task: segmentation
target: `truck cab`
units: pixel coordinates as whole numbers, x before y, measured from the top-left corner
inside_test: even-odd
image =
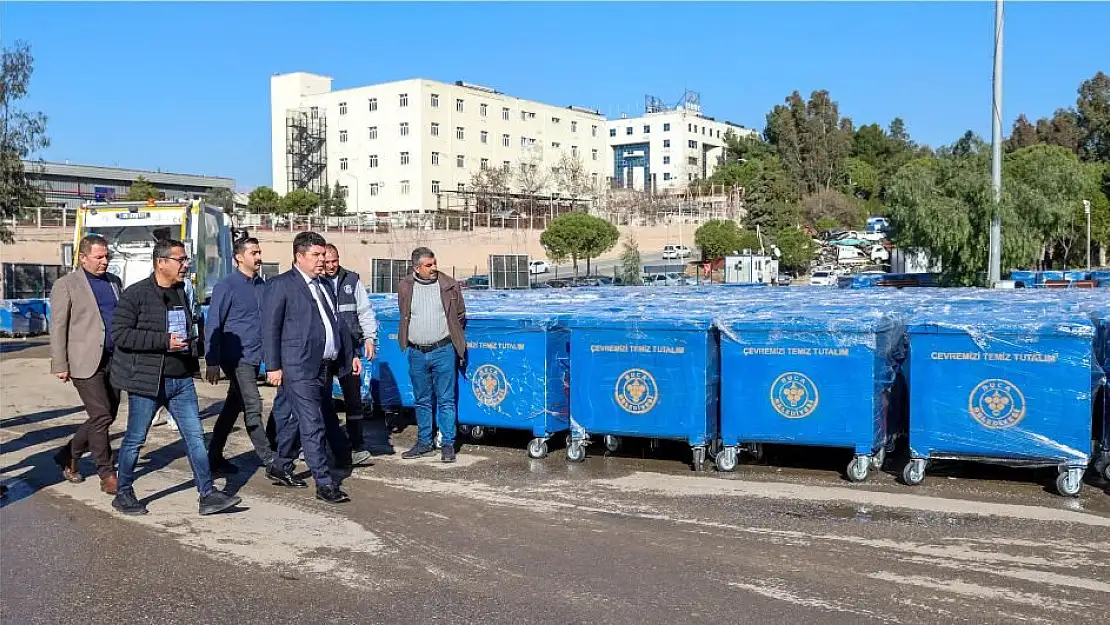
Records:
[[[82,237],[91,234],[99,234],[108,240],[111,257],[108,270],[120,278],[125,288],[151,275],[153,268],[152,254],[157,237],[164,236],[182,241],[190,258],[189,277],[202,303],[209,300],[215,284],[234,269],[230,221],[220,208],[204,204],[199,200],[159,201],[133,202],[92,202],[78,208],[74,241],[75,251]]]

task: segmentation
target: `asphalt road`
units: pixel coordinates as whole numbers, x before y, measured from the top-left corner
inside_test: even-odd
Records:
[[[796,623],[1105,623],[1110,597],[1110,486],[1092,481],[1077,500],[1052,494],[1052,472],[941,466],[916,490],[895,483],[896,461],[866,484],[848,484],[843,477],[844,453],[772,450],[774,465],[742,465],[735,474],[693,473],[685,463],[687,449],[632,444],[614,456],[594,448],[584,464],[567,465],[559,448],[544,460],[528,460],[523,451],[527,436],[501,431],[483,445],[463,445],[457,465],[387,456],[344,480],[353,502],[334,508],[312,499],[310,491],[286,491],[261,480],[244,432],[234,432],[228,455],[243,470],[226,484],[245,498],[242,508],[230,514],[199,518],[181,441],[165,427],[153,428],[136,488],[152,513],[135,519],[116,514],[94,478],[77,485],[62,482],[49,456],[83,418],[75,391],[49,378],[43,346],[3,350],[0,408],[0,479],[11,488],[0,512],[0,622],[16,624],[123,623],[673,623],[677,622]],[[208,429],[225,387],[200,386]],[[399,448],[412,441],[411,428],[396,436]],[[112,428],[118,441],[126,416]],[[94,474],[91,459],[84,460],[84,473]]]

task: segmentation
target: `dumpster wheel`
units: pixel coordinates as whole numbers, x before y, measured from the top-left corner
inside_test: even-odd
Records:
[[[603,438],[604,446],[609,453],[615,453],[620,450],[622,444],[622,440],[619,436],[609,435],[605,435]]]
[[[487,431],[484,426],[475,425],[470,428],[469,437],[474,441],[479,441],[483,439],[486,435]]]
[[[1094,464],[1096,474],[1107,481],[1110,481],[1110,453],[1104,453]]]
[[[846,473],[850,482],[861,482],[867,479],[871,468],[872,461],[870,456],[856,455],[848,465]]]
[[[902,473],[903,482],[907,485],[916,486],[923,482],[925,474],[925,461],[921,459],[911,459],[905,466]]]
[[[696,446],[692,448],[693,458],[693,471],[698,472],[703,471],[706,458],[707,450],[706,446]]]
[[[527,452],[529,457],[535,459],[541,459],[546,457],[548,453],[548,446],[545,438],[533,438],[529,443],[527,447]]]
[[[570,445],[567,446],[566,453],[566,457],[567,461],[576,463],[583,462],[585,459],[586,454],[585,445],[579,441],[572,441]]]
[[[730,472],[734,471],[738,463],[738,452],[736,447],[726,447],[717,453],[715,459],[715,463],[718,471],[725,472]]]
[[[1059,494],[1070,497],[1077,497],[1081,489],[1083,470],[1079,468],[1070,467],[1061,469],[1056,480],[1056,488]]]

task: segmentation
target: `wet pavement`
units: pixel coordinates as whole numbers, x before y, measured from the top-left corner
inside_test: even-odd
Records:
[[[783,623],[1105,623],[1110,599],[1110,487],[1091,479],[1077,500],[1053,494],[1054,473],[940,464],[917,489],[897,484],[898,458],[862,485],[845,481],[846,452],[769,449],[767,464],[742,464],[733,475],[691,471],[682,446],[629,443],[619,454],[606,455],[595,445],[584,464],[567,464],[560,448],[543,460],[529,460],[522,449],[529,437],[501,431],[480,445],[463,445],[457,465],[387,456],[345,478],[353,502],[336,508],[312,499],[312,490],[283,490],[263,480],[242,429],[232,435],[227,453],[242,471],[225,484],[244,498],[243,506],[230,514],[200,518],[182,443],[166,426],[152,429],[136,488],[152,512],[144,517],[123,517],[112,510],[95,477],[78,485],[62,482],[50,456],[84,418],[75,390],[50,378],[42,345],[4,351],[0,369],[0,479],[11,488],[0,509],[0,623],[82,623],[108,619],[129,623],[272,623],[310,620],[317,623],[668,623],[693,621]],[[207,430],[227,388],[199,383]],[[395,437],[399,450],[412,441],[411,428]],[[125,414],[112,428],[118,445]],[[95,474],[88,457],[81,464],[87,477]]]

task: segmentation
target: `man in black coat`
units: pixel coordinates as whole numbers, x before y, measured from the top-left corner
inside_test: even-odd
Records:
[[[114,314],[111,333],[115,351],[111,366],[111,380],[116,387],[128,393],[128,426],[118,454],[118,487],[112,506],[126,515],[147,514],[146,506],[136,498],[133,488],[135,466],[155,414],[161,407],[166,407],[176,422],[187,449],[187,453],[200,497],[200,515],[218,513],[239,504],[241,500],[214,488],[204,440],[193,376],[199,372],[199,350],[195,344],[199,335],[182,283],[187,277],[190,260],[182,242],[164,238],[155,244],[153,255],[154,270],[152,276],[129,287],[121,295]]]

